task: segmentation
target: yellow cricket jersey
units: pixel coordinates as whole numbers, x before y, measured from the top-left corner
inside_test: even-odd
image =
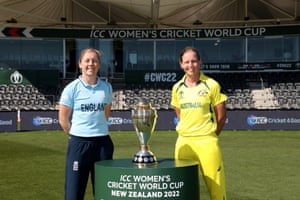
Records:
[[[199,83],[195,86],[190,88],[185,85],[185,76],[172,87],[172,94],[171,105],[175,107],[180,109],[180,119],[176,127],[177,134],[184,136],[195,136],[206,135],[211,134],[215,132],[217,127],[216,119],[213,107],[227,100],[227,96],[221,92],[221,88],[217,81],[201,73]]]

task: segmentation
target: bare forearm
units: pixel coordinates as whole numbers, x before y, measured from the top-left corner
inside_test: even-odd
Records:
[[[226,120],[226,108],[225,103],[222,103],[218,105],[214,108],[216,116],[217,124],[216,134],[219,135],[220,135],[221,132],[225,124]]]
[[[59,114],[59,123],[64,132],[68,135],[70,134],[70,130],[71,124],[70,119],[71,109],[69,107],[62,105],[60,105]]]
[[[225,124],[226,118],[226,117],[223,118],[218,120],[217,123],[217,127],[216,134],[219,135],[220,135],[221,132]]]
[[[69,133],[70,131],[70,126],[71,126],[69,121],[61,120],[59,122],[61,127],[62,127],[63,130],[67,135],[71,134]]]
[[[112,104],[108,104],[105,109],[105,115],[107,121],[109,117],[110,116]]]

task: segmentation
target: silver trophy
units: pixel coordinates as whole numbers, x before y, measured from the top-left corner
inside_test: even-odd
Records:
[[[151,135],[154,131],[156,125],[157,115],[156,110],[152,108],[151,103],[150,103],[143,99],[141,99],[134,110],[132,110],[132,116],[133,124],[140,142],[140,149],[134,156],[133,163],[140,164],[154,164],[158,161],[157,160],[155,156],[150,150],[150,146],[148,145]]]

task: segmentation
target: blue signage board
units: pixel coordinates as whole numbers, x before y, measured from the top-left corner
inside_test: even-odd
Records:
[[[224,130],[300,130],[300,118],[299,111],[295,110],[234,110],[236,111],[229,110],[227,113],[227,117]],[[28,130],[62,130],[58,122],[58,111],[21,111],[21,124],[20,129],[21,131]],[[134,131],[134,127],[132,123],[131,110],[125,111],[112,111],[108,121],[110,131],[121,131],[125,130],[130,131]],[[173,110],[158,110],[158,116],[155,130],[175,130],[178,121]],[[15,132],[17,129],[17,112],[0,112],[0,132]]]
[[[17,128],[17,113],[15,112],[0,112],[0,132],[16,132]]]
[[[21,112],[21,125],[20,130],[57,130],[61,129],[61,128],[58,122],[58,112],[56,111],[25,111]]]

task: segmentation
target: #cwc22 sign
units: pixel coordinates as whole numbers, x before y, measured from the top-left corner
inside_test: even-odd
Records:
[[[278,35],[282,35],[299,34],[300,30],[300,25],[289,25],[287,26],[268,26],[246,27],[224,28],[201,28],[193,29],[195,28],[187,29],[99,29],[95,28],[89,29],[56,28],[36,28],[26,27],[28,28],[20,27],[6,27],[0,28],[0,37],[15,37],[38,38],[81,38],[104,39],[170,39],[199,38],[215,38],[238,37],[267,36]]]

